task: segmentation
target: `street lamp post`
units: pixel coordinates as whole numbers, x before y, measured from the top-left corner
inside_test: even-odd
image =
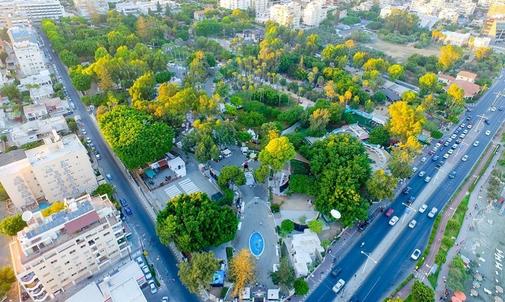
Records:
[[[361,250],[360,252],[367,257],[367,259],[363,268],[363,274],[365,270],[368,262],[368,260],[370,260],[375,264],[379,263],[367,253]]]

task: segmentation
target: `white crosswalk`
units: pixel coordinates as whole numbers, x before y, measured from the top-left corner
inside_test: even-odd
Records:
[[[173,185],[163,190],[167,195],[169,200],[170,199],[171,199],[178,195],[182,194],[182,193],[176,185]]]
[[[194,193],[197,192],[201,192],[201,191],[188,177],[177,184],[188,194]]]

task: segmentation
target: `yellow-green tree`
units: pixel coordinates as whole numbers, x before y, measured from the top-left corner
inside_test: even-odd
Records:
[[[480,47],[476,49],[474,53],[476,59],[479,61],[487,57],[492,54],[492,49],[489,47]]]
[[[367,54],[366,52],[358,51],[353,56],[353,63],[356,67],[360,67],[364,64]]]
[[[400,78],[403,74],[404,73],[404,69],[402,65],[398,64],[393,64],[388,67],[388,74],[391,78],[396,80]]]
[[[317,108],[310,116],[310,129],[314,131],[320,131],[326,128],[331,116],[331,114],[329,110],[325,108]]]
[[[428,72],[419,78],[419,84],[421,89],[427,92],[434,92],[436,89],[438,81],[437,75],[431,72]]]
[[[390,119],[388,124],[390,133],[394,136],[397,136],[402,141],[406,142],[409,137],[417,137],[421,133],[424,120],[424,117],[422,111],[409,105],[404,101],[399,101],[392,104],[388,107],[388,111],[390,115]]]
[[[449,96],[451,101],[450,106],[463,106],[464,104],[464,90],[454,83],[453,83],[448,87],[447,92],[448,96]]]
[[[281,136],[282,137],[275,138],[268,142],[264,149],[260,152],[259,157],[261,164],[271,167],[275,171],[281,170],[284,165],[295,156],[295,150],[293,146],[287,137]]]
[[[376,200],[381,200],[391,198],[394,196],[394,190],[397,185],[397,179],[391,175],[387,174],[384,170],[380,169],[375,171],[367,182],[366,185],[367,190],[371,197]]]
[[[242,293],[242,292],[247,285],[252,283],[255,279],[255,266],[251,253],[246,249],[242,249],[234,256],[230,262],[229,267],[230,276],[234,282],[233,295],[236,296]]]
[[[457,61],[461,59],[463,52],[461,48],[456,46],[451,45],[449,44],[450,45],[445,45],[440,48],[439,63],[443,68],[445,70],[447,70],[451,68]]]

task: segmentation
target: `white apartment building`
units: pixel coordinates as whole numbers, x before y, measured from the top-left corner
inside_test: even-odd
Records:
[[[39,73],[28,76],[24,78],[20,79],[20,83],[19,88],[22,91],[29,91],[31,99],[36,102],[43,99],[50,98],[54,93],[52,85],[53,84],[51,78],[49,70],[43,68]]]
[[[59,0],[0,0],[0,26],[10,25],[10,22],[16,22],[16,20],[27,19],[33,23],[37,23],[46,18],[56,20],[62,17],[64,13],[64,9]]]
[[[262,22],[264,20],[268,19],[269,15],[269,9],[271,5],[272,4],[270,0],[253,0],[254,4],[255,14],[255,16],[258,22]]]
[[[18,149],[14,154],[10,152],[0,155],[0,180],[11,200],[16,207],[22,209],[34,204],[39,200],[45,199],[50,202],[61,200],[65,198],[80,196],[84,192],[91,193],[98,185],[97,181],[86,150],[76,135],[72,134],[61,138],[55,132],[53,142],[46,138],[44,145],[24,151],[24,155]]]
[[[46,119],[29,121],[13,128],[9,134],[9,143],[19,147],[25,144],[33,142],[38,141],[47,137],[53,137],[53,130],[59,133],[64,132],[68,132],[69,130],[68,124],[63,116],[56,116]]]
[[[303,11],[303,24],[309,26],[319,26],[319,25],[322,21],[326,19],[327,15],[327,7],[326,9],[324,0],[315,0],[308,3]]]
[[[81,16],[88,18],[93,15],[96,14],[102,15],[107,13],[109,9],[109,5],[107,1],[108,0],[73,0],[75,5]]]
[[[150,11],[154,13],[157,9],[159,4],[163,10],[168,6],[169,8],[174,9],[179,7],[179,4],[171,0],[144,0],[142,1],[133,1],[119,2],[115,4],[115,10],[123,14],[128,15],[133,15],[148,14]]]
[[[220,0],[220,7],[227,9],[234,10],[232,9],[237,9],[246,10],[253,6],[252,5],[251,0]]]
[[[10,244],[10,249],[13,260],[14,271],[20,284],[35,302],[53,300],[57,295],[68,287],[97,273],[107,266],[128,255],[129,249],[120,215],[106,195],[95,197],[85,195],[75,199],[64,199],[64,209],[47,217],[43,216],[41,211],[24,213],[23,217],[27,222],[28,226],[17,234],[17,239]]]
[[[288,241],[288,246],[289,252],[294,268],[297,277],[302,277],[307,276],[310,272],[309,268],[318,257],[320,259],[324,249],[321,245],[318,235],[307,228],[302,234],[296,234],[292,236],[291,242]]]
[[[276,22],[281,25],[288,27],[294,28],[298,28],[300,26],[301,12],[301,5],[296,2],[289,2],[287,3],[276,4],[270,7],[270,20]]]
[[[19,69],[24,76],[28,76],[37,74],[46,69],[42,51],[38,45],[35,32],[29,27],[20,27],[13,27],[8,30],[8,33],[17,62]]]

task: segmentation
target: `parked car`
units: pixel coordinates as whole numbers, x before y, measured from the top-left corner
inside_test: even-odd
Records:
[[[336,267],[331,271],[331,275],[335,277],[336,277],[342,272],[342,268],[338,267]]]
[[[133,214],[131,209],[127,206],[123,207],[124,210],[127,215],[131,216]]]
[[[430,176],[426,176],[424,180],[426,183],[429,183],[431,179],[431,177]]]
[[[479,146],[480,143],[477,139],[473,144],[474,148],[475,147]]]
[[[108,180],[112,180],[112,178],[111,174],[107,173],[106,176],[106,177]]]
[[[464,155],[461,160],[464,162],[466,162],[468,159],[468,155]]]
[[[428,217],[431,218],[432,218],[437,214],[438,210],[436,207],[433,207],[429,213],[428,212]]]
[[[119,198],[121,206],[125,207],[126,205],[127,207],[127,201],[124,199],[120,198],[120,200]]]
[[[161,302],[169,302],[169,298],[167,296],[163,296],[165,297],[162,297]]]
[[[386,218],[387,217],[391,217],[394,212],[394,209],[393,208],[389,208],[385,213]]]
[[[451,179],[454,179],[456,175],[456,171],[453,170],[449,175],[450,180]]]
[[[408,186],[406,187],[402,190],[403,195],[404,194],[409,194],[409,193],[411,189],[412,188]]]
[[[418,175],[420,177],[424,177],[426,173],[424,170],[422,171],[420,171]]]
[[[99,160],[101,159],[101,155],[98,153],[94,156]]]
[[[398,222],[399,218],[398,216],[393,216],[389,221],[389,225],[393,226]]]
[[[421,251],[419,249],[415,249],[413,253],[411,255],[411,259],[415,260],[419,260],[418,259],[421,254]]]
[[[150,280],[148,284],[149,284],[150,290],[152,294],[155,294],[158,290],[153,280]]]
[[[345,281],[343,279],[339,279],[336,284],[332,287],[332,289],[334,293],[338,293],[345,285]]]
[[[138,256],[135,260],[139,265],[141,268],[144,264],[144,261],[142,257],[143,256]]]
[[[491,132],[490,130],[486,130],[485,135],[488,136],[492,133]]]

